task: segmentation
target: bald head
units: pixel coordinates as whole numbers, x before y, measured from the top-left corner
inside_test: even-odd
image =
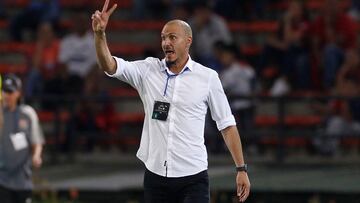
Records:
[[[189,51],[190,47],[192,43],[192,31],[189,25],[185,22],[181,20],[173,20],[166,23],[163,28],[161,32],[161,45],[165,55],[165,59],[168,67],[174,68],[180,72],[188,59]]]
[[[165,26],[170,25],[176,25],[182,28],[182,29],[187,37],[192,37],[192,30],[189,24],[182,20],[181,20],[175,19],[177,20],[172,20],[166,23]]]

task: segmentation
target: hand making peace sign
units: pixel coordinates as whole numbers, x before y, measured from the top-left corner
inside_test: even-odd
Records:
[[[95,11],[91,18],[92,18],[92,28],[94,32],[101,33],[105,32],[106,27],[110,16],[116,8],[118,4],[114,4],[108,11],[108,8],[109,0],[106,0],[103,7],[101,12],[98,10]]]

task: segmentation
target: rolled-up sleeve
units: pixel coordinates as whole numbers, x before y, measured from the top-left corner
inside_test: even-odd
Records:
[[[217,73],[215,73],[210,76],[209,85],[209,91],[208,102],[212,118],[216,123],[219,131],[223,130],[227,127],[236,125],[235,119],[231,111],[231,109],[227,98],[225,94],[219,78]]]

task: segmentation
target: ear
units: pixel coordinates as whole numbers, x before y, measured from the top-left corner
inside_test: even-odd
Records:
[[[192,37],[188,37],[187,40],[187,47],[189,50],[192,43]]]

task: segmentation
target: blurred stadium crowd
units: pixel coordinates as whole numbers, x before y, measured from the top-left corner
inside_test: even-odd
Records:
[[[360,2],[347,0],[211,0],[207,1],[173,0],[114,0],[120,7],[113,15],[107,33],[112,54],[131,60],[152,56],[162,58],[160,43],[160,30],[166,20],[176,18],[186,20],[193,27],[194,43],[191,49],[193,59],[218,71],[239,125],[240,132],[245,138],[245,148],[249,154],[262,152],[266,146],[278,145],[280,141],[273,133],[258,135],[255,130],[263,129],[268,132],[280,126],[283,131],[311,130],[310,136],[287,137],[284,143],[293,147],[302,147],[324,155],[334,155],[342,144],[360,149],[359,135],[360,131],[360,61],[358,37]],[[56,150],[63,152],[72,152],[77,142],[85,143],[82,150],[91,151],[98,146],[106,148],[111,144],[123,143],[122,147],[136,146],[139,139],[143,115],[139,106],[125,104],[136,101],[136,93],[126,85],[107,79],[97,66],[89,15],[104,2],[95,0],[2,0],[0,7],[0,32],[1,36],[0,53],[0,73],[16,73],[22,77],[25,83],[23,92],[26,102],[35,105],[44,126],[47,143],[56,145]],[[207,130],[210,152],[218,153],[224,150],[219,137],[209,123]],[[279,107],[276,98],[292,98],[298,99],[286,100]],[[342,135],[350,135],[346,140],[336,138]],[[285,114],[278,109],[285,105]],[[130,128],[136,128],[133,133]]]

